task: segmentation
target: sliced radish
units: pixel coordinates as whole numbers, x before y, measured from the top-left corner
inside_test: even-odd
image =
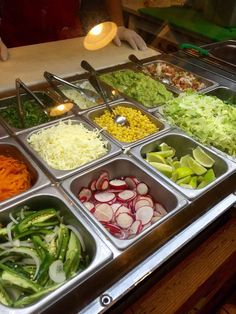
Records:
[[[96,184],[97,180],[92,180],[89,186],[91,190],[92,191],[96,191]]]
[[[123,234],[122,233],[122,229],[116,225],[114,224],[104,222],[102,223],[108,231],[112,234],[116,236],[117,235]]]
[[[130,189],[135,189],[137,185],[133,177],[126,177],[125,180],[126,183]]]
[[[124,229],[125,229],[129,228],[132,224],[133,222],[133,218],[130,214],[126,213],[121,213],[116,217],[116,221],[119,226]]]
[[[120,206],[119,207],[116,211],[115,214],[116,218],[119,214],[124,213],[129,213],[130,214],[131,213],[129,208],[125,206],[122,205]]]
[[[109,184],[112,189],[119,190],[124,190],[128,187],[125,181],[124,180],[116,179],[112,179],[114,180],[110,180]]]
[[[96,188],[97,190],[101,190],[102,184],[105,179],[109,181],[109,176],[107,171],[105,171],[101,173],[97,180],[96,184]]]
[[[142,200],[138,200],[135,204],[134,209],[135,207],[135,211],[136,211],[140,208],[144,206],[150,206],[150,204],[149,200],[145,199],[140,199]]]
[[[94,199],[95,197],[96,201],[103,203],[107,203],[110,202],[115,199],[115,194],[113,193],[105,192],[102,192],[94,194]]]
[[[84,202],[83,204],[89,211],[93,213],[95,211],[95,207],[93,203],[89,202]]]
[[[166,215],[167,213],[167,212],[163,205],[159,203],[155,203],[155,210],[161,214],[162,215]]]
[[[149,190],[147,185],[145,183],[141,182],[139,184],[138,182],[137,189],[137,193],[140,195],[147,195],[148,191]]]
[[[104,203],[102,204],[98,204],[95,206],[95,210],[93,214],[100,222],[110,222],[112,220],[113,216],[113,211],[110,205],[108,204]]]
[[[120,192],[117,197],[121,202],[126,202],[131,200],[135,198],[136,197],[136,193],[135,191],[127,190],[123,190],[125,191]]]
[[[139,234],[142,230],[142,222],[139,220],[135,220],[137,221],[134,221],[130,228],[130,234],[135,235]]]
[[[148,201],[150,206],[153,207],[154,207],[154,203],[151,196],[149,195],[144,196],[140,195],[139,196],[139,200],[147,200]]]
[[[103,182],[102,180],[100,190],[104,190],[103,191],[108,189],[109,185],[109,183],[108,179],[103,179]]]
[[[155,210],[154,209],[153,216],[156,217],[160,217],[160,219],[163,215]]]
[[[136,177],[132,177],[132,178],[136,184],[137,186],[140,182]]]
[[[112,208],[114,213],[116,212],[119,207],[121,207],[121,204],[120,203],[116,203],[116,202],[112,204],[111,205]]]
[[[136,216],[135,214],[136,220],[141,220],[142,224],[145,225],[150,222],[153,216],[153,208],[149,206],[144,206],[140,208],[136,211]]]
[[[84,188],[81,189],[78,195],[79,200],[82,202],[89,201],[92,195],[92,193],[90,189],[84,187]]]

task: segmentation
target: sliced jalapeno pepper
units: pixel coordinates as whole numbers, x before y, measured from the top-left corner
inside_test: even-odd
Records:
[[[64,260],[66,253],[69,240],[69,232],[68,228],[64,225],[61,224],[60,227],[58,236],[57,247],[57,259],[64,261]]]
[[[5,305],[7,306],[11,306],[13,303],[13,302],[7,292],[4,288],[1,281],[0,282],[0,302]]]
[[[56,210],[54,209],[46,209],[44,210],[40,210],[33,214],[28,216],[21,221],[17,226],[17,228],[20,233],[25,231],[36,224],[39,223],[45,222],[45,221],[50,219],[51,218],[56,216]]]
[[[77,271],[79,267],[81,251],[81,246],[77,238],[73,232],[71,230],[70,235],[70,237],[67,250],[65,263],[64,264],[64,270],[66,274],[67,278],[74,275]]]

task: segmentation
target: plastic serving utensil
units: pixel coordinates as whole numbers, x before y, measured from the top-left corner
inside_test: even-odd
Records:
[[[119,115],[115,114],[115,113],[110,106],[107,101],[107,97],[103,88],[98,78],[97,72],[87,61],[83,60],[81,63],[81,67],[83,68],[90,73],[89,81],[91,84],[102,98],[107,108],[114,118],[115,123],[122,126],[128,126],[129,124],[126,118],[126,117]]]

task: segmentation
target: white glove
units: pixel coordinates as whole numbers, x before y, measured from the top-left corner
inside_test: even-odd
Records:
[[[123,26],[119,26],[117,30],[117,32],[114,42],[117,46],[121,46],[121,41],[127,41],[131,47],[135,50],[145,50],[147,47],[145,42],[140,35],[139,35],[134,31],[127,28]]]
[[[5,61],[8,59],[9,55],[8,50],[6,46],[1,39],[0,37],[0,60]]]

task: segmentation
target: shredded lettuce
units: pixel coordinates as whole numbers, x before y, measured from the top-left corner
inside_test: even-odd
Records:
[[[185,131],[191,136],[195,137],[204,144],[211,145],[228,154],[236,158],[236,107],[228,105],[221,100],[214,96],[208,96],[191,92],[190,92],[180,94],[177,98],[170,99],[163,109],[163,113],[169,122],[179,127]]]

